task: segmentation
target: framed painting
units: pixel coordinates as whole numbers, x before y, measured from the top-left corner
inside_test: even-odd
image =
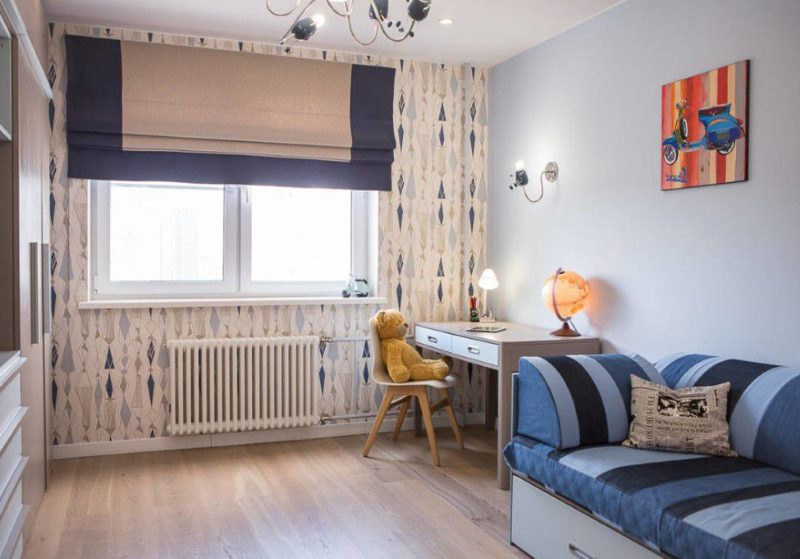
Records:
[[[667,84],[662,87],[662,128],[661,187],[663,191],[743,181],[748,179],[748,125],[749,59]]]

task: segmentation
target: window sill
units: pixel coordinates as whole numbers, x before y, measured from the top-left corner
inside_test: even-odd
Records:
[[[386,297],[352,297],[348,298],[332,296],[333,297],[274,297],[232,298],[185,298],[141,299],[107,299],[80,301],[78,305],[79,310],[110,309],[152,308],[226,307],[253,306],[294,306],[317,305],[381,305],[386,303]]]

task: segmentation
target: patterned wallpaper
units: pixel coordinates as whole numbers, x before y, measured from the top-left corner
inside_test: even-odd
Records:
[[[50,161],[53,298],[52,400],[54,407],[54,445],[166,436],[168,357],[164,341],[177,338],[295,335],[320,335],[342,340],[324,346],[319,389],[320,411],[333,417],[375,412],[382,394],[368,378],[370,348],[365,340],[368,318],[377,311],[376,305],[250,306],[210,308],[175,308],[78,310],[78,302],[87,297],[88,257],[88,182],[67,178],[66,166],[64,34],[73,34],[184,45],[188,46],[392,66],[396,68],[395,117],[397,148],[393,170],[393,191],[379,194],[379,294],[387,298],[389,307],[400,308],[411,321],[465,319],[467,298],[477,287],[477,278],[485,264],[487,177],[487,71],[483,68],[435,64],[302,49],[285,54],[275,45],[69,24],[52,24],[48,69],[55,96],[51,112],[53,130]],[[481,411],[484,377],[482,370],[464,367],[455,402],[465,412]]]

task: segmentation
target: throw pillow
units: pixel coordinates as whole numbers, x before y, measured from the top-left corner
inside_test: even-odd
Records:
[[[633,417],[628,438],[621,444],[635,448],[725,456],[737,456],[730,446],[729,427],[726,418],[728,396],[730,388],[729,382],[713,386],[675,389],[647,381],[631,375],[632,389],[631,412]]]

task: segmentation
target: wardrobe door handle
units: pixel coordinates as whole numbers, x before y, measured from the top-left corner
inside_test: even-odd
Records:
[[[30,289],[30,310],[31,344],[34,345],[40,343],[40,304],[39,300],[40,296],[40,287],[39,283],[40,273],[40,261],[39,244],[32,241],[29,245]]]
[[[569,543],[568,546],[569,551],[571,554],[579,559],[596,559],[594,556],[586,552],[579,548],[573,543]]]
[[[50,269],[51,251],[49,243],[43,243],[41,251],[41,282],[42,288],[41,292],[42,302],[43,332],[48,335],[51,334],[52,326],[52,318],[51,297],[50,293],[51,289],[51,273]]]
[[[427,336],[429,342],[434,343],[438,343],[438,338],[429,335],[428,338]]]

